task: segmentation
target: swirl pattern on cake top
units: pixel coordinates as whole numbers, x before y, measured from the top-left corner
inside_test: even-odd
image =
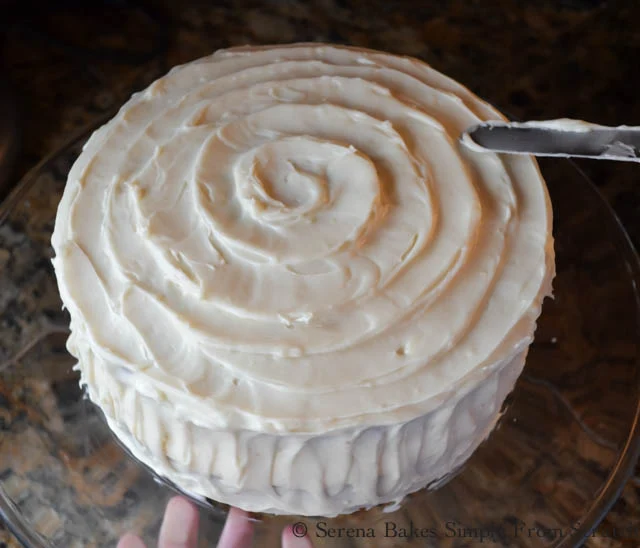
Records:
[[[415,416],[442,387],[452,385],[479,366],[488,365],[524,317],[534,321],[537,310],[530,311],[547,279],[550,219],[545,191],[532,161],[510,159],[508,164],[489,154],[470,154],[456,140],[462,128],[496,113],[440,74],[412,60],[336,47],[304,47],[233,50],[175,69],[125,105],[117,116],[92,137],[70,175],[54,236],[57,271],[73,321],[74,344],[87,345],[100,363],[144,378],[149,388],[203,407],[206,424],[274,430],[324,430],[328,419],[334,427]]]

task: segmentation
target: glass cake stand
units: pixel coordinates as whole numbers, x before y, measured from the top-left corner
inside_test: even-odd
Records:
[[[296,523],[297,532],[307,532],[315,546],[347,547],[374,546],[470,546],[482,542],[505,546],[578,546],[598,525],[619,494],[634,465],[639,451],[638,421],[639,261],[621,225],[593,185],[567,160],[542,162],[554,206],[557,261],[555,299],[546,301],[529,358],[499,427],[473,456],[461,472],[438,488],[415,493],[396,508],[378,508],[335,519],[257,516],[255,546],[278,547],[282,527]],[[125,531],[134,530],[154,547],[165,503],[177,490],[132,458],[113,438],[100,413],[80,391],[72,357],[65,351],[68,318],[61,306],[52,269],[50,239],[57,205],[70,167],[88,136],[87,131],[31,171],[0,209],[0,509],[10,530],[28,547],[113,546]],[[215,546],[225,518],[226,508],[201,501],[201,546]]]

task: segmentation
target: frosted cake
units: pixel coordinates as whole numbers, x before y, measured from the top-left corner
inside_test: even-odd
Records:
[[[545,185],[533,158],[500,156],[469,149],[457,139],[464,128],[485,120],[503,120],[501,114],[456,82],[419,61],[369,50],[318,44],[235,48],[177,67],[129,100],[114,118],[94,133],[70,172],[52,237],[59,290],[72,321],[68,346],[91,399],[102,409],[112,430],[135,456],[186,491],[251,511],[330,516],[401,499],[458,469],[492,430],[523,366],[545,295],[550,295],[554,268],[551,207]]]

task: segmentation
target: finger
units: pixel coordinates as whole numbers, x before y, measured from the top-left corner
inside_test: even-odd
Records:
[[[252,544],[254,529],[253,523],[249,518],[248,513],[237,508],[231,508],[224,526],[222,534],[218,543],[217,548],[250,548]]]
[[[291,525],[284,528],[282,534],[282,548],[313,548],[313,545],[306,532],[303,536],[296,536]]]
[[[118,543],[117,548],[146,548],[144,542],[137,536],[131,533],[127,533],[122,537]]]
[[[198,537],[199,513],[196,507],[184,497],[176,496],[171,499],[167,505],[162,524],[159,537],[158,548],[196,548]]]

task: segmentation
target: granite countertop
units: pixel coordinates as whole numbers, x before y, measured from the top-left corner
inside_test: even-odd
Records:
[[[28,15],[28,2],[10,12],[1,51],[4,74],[19,101],[22,126],[22,150],[12,174],[14,184],[42,158],[65,143],[71,135],[123,103],[133,91],[138,90],[171,67],[230,45],[303,41],[327,41],[363,46],[416,56],[458,80],[512,116],[523,119],[578,118],[610,125],[640,125],[640,71],[636,68],[640,57],[640,36],[632,22],[640,20],[640,4],[621,1],[578,0],[523,2],[517,0],[416,2],[412,0],[323,0],[219,1],[211,5],[184,0],[178,3],[148,4],[152,18],[133,10],[126,2],[110,4],[105,15],[85,12],[82,24],[72,10],[49,17],[46,26]],[[579,163],[615,209],[636,247],[640,249],[640,191],[637,186],[640,166],[586,161]],[[640,527],[640,468],[636,472],[603,524],[606,529]],[[640,538],[598,538],[589,539],[588,547],[638,546]],[[20,545],[0,526],[0,548]]]

